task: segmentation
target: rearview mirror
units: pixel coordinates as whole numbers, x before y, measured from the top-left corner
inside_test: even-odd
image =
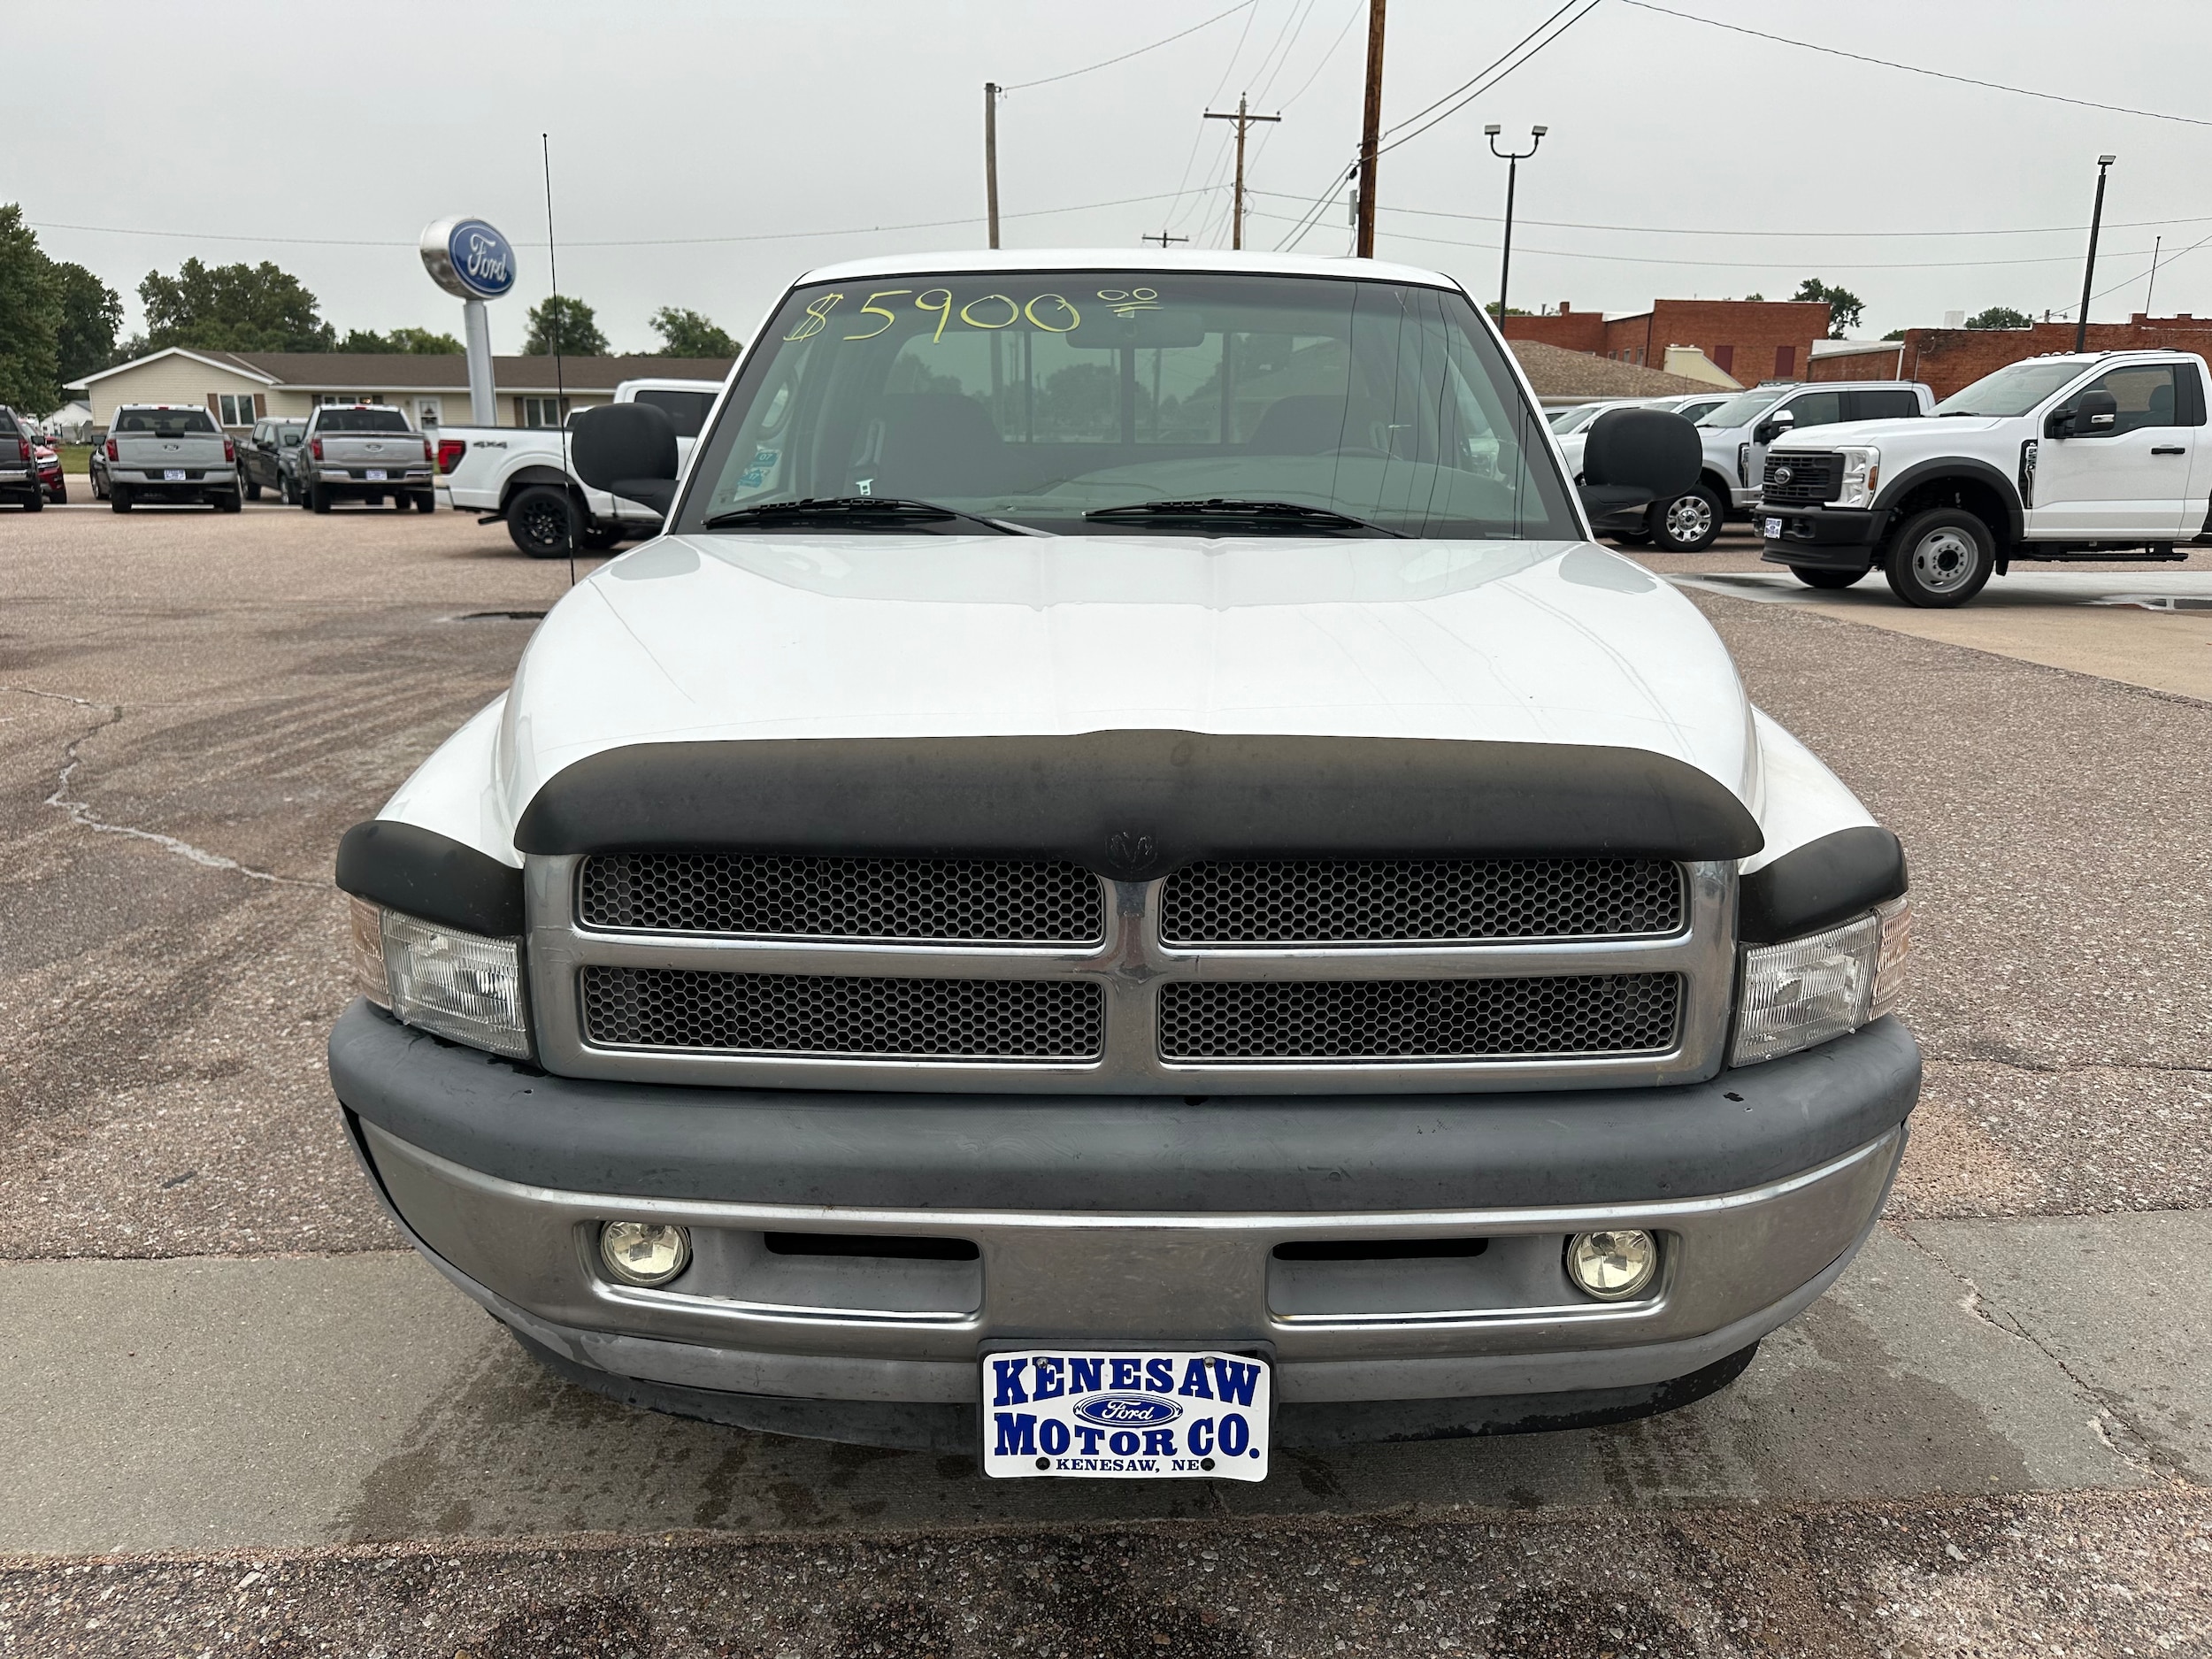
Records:
[[[1593,520],[1638,509],[1686,493],[1696,485],[1702,465],[1702,444],[1693,424],[1677,414],[1659,410],[1630,408],[1609,411],[1589,424],[1583,460],[1583,480],[1578,492]]]
[[[576,412],[570,438],[572,471],[588,486],[640,503],[665,517],[674,500],[679,467],[677,440],[673,425],[665,411],[647,403],[599,405]]]

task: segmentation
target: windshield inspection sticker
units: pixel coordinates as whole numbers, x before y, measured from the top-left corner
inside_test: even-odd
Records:
[[[984,1471],[991,1478],[1218,1479],[1261,1482],[1268,1473],[1272,1380],[1266,1360],[1214,1350],[1083,1352],[1043,1348],[987,1355],[982,1364]]]

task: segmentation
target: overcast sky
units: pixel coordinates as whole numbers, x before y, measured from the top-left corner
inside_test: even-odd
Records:
[[[516,294],[492,308],[495,349],[518,349],[525,309],[548,291],[539,132],[551,133],[562,288],[592,303],[617,349],[650,349],[653,309],[688,305],[747,338],[785,282],[811,265],[888,250],[982,246],[981,84],[1054,77],[1188,27],[1230,0],[729,0],[724,4],[556,0],[155,5],[125,3],[94,13],[47,13],[15,34],[0,201],[19,200],[52,255],[84,263],[124,295],[134,328],[139,280],[185,259],[275,261],[303,277],[336,326],[459,328],[459,303],[433,288],[414,249],[422,225],[451,212],[485,215],[524,249]],[[1382,159],[1379,254],[1447,270],[1494,297],[1505,166],[1486,153],[1483,125],[1551,129],[1520,177],[1511,299],[1624,312],[1659,296],[1788,295],[1807,274],[1845,285],[1866,299],[1865,335],[1996,304],[2064,311],[2077,300],[2097,153],[2116,151],[2093,319],[2141,310],[2154,236],[2171,259],[2212,232],[2212,128],[1930,81],[1601,1],[1592,14],[1476,102]],[[1131,62],[1010,93],[999,111],[1005,244],[1126,247],[1164,225],[1198,245],[1227,245],[1227,123],[1199,119],[1246,93],[1284,122],[1253,134],[1248,246],[1271,248],[1349,160],[1357,142],[1366,0],[1259,0]],[[2212,7],[2190,0],[1664,0],[1674,10],[1959,74],[2211,122]],[[1559,0],[1393,0],[1384,121],[1399,122],[1479,71],[1555,10]],[[2212,244],[2159,271],[2154,310],[2212,313]],[[1304,252],[1349,250],[1341,201],[1304,236]]]

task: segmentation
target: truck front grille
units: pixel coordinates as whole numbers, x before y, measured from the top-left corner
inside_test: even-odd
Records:
[[[1496,1059],[1563,1055],[1621,1055],[1664,1051],[1676,1041],[1681,1001],[1681,977],[1669,972],[1610,976],[1410,980],[1181,982],[1162,987],[1159,1048],[1167,1061],[1194,1064]]]
[[[1684,925],[1680,867],[1665,861],[1525,859],[1479,861],[1303,861],[1205,863],[1190,865],[1167,878],[1162,897],[1161,935],[1168,943],[1195,946],[1318,941],[1371,944],[1571,937],[1630,937],[1673,933]]]
[[[1833,501],[1841,492],[1842,457],[1837,453],[1791,451],[1778,455],[1770,451],[1765,460],[1762,482],[1761,500],[1763,505],[1819,505]]]
[[[1098,983],[1070,980],[994,980],[844,977],[626,968],[595,965],[583,969],[580,990],[588,1040],[604,1047],[761,1056],[1023,1061],[1077,1061],[1097,1056],[1103,1041],[1103,993]]]
[[[1091,872],[1068,863],[743,856],[712,854],[619,854],[592,856],[583,863],[579,888],[580,919],[587,927],[609,930],[792,938],[964,941],[1010,944],[1095,944],[1105,936],[1102,884]]]

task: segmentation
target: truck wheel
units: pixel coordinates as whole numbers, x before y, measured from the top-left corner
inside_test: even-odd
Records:
[[[107,491],[104,474],[97,472],[88,472],[88,487],[94,501],[107,499]]]
[[[1992,533],[1978,517],[1956,508],[1937,508],[1914,516],[1900,527],[1889,543],[1884,561],[1885,576],[1894,595],[1907,604],[1920,608],[1953,608],[1965,603],[1984,588],[1993,570],[1994,557]]]
[[[250,479],[243,483],[244,498],[249,501],[258,502],[262,495],[262,487],[258,481]]]
[[[1653,504],[1646,519],[1655,551],[1692,553],[1704,550],[1718,537],[1724,518],[1727,503],[1702,481],[1683,495]]]
[[[319,483],[310,483],[306,488],[306,504],[309,511],[319,514],[328,513],[331,510],[331,497],[326,489]]]
[[[523,489],[510,502],[506,517],[511,537],[517,548],[530,557],[541,558],[564,557],[569,550],[572,537],[578,546],[581,541],[573,505],[565,491],[549,485],[532,485]]]
[[[42,511],[45,503],[44,489],[42,485],[35,481],[32,488],[22,503],[22,510],[27,512],[36,512]]]
[[[417,493],[414,497],[414,505],[417,511],[425,514],[434,513],[436,509],[435,493],[426,491]]]
[[[242,511],[242,498],[237,490],[218,495],[213,498],[213,504],[218,512],[234,513]]]
[[[111,511],[118,513],[130,511],[133,503],[127,486],[117,484],[110,486],[109,498]]]
[[[281,499],[285,505],[295,506],[304,505],[296,480],[288,477],[282,480],[280,488]]]
[[[1868,574],[1866,571],[1855,572],[1828,569],[1793,568],[1793,573],[1800,581],[1811,588],[1827,590],[1838,590],[1850,588]]]

